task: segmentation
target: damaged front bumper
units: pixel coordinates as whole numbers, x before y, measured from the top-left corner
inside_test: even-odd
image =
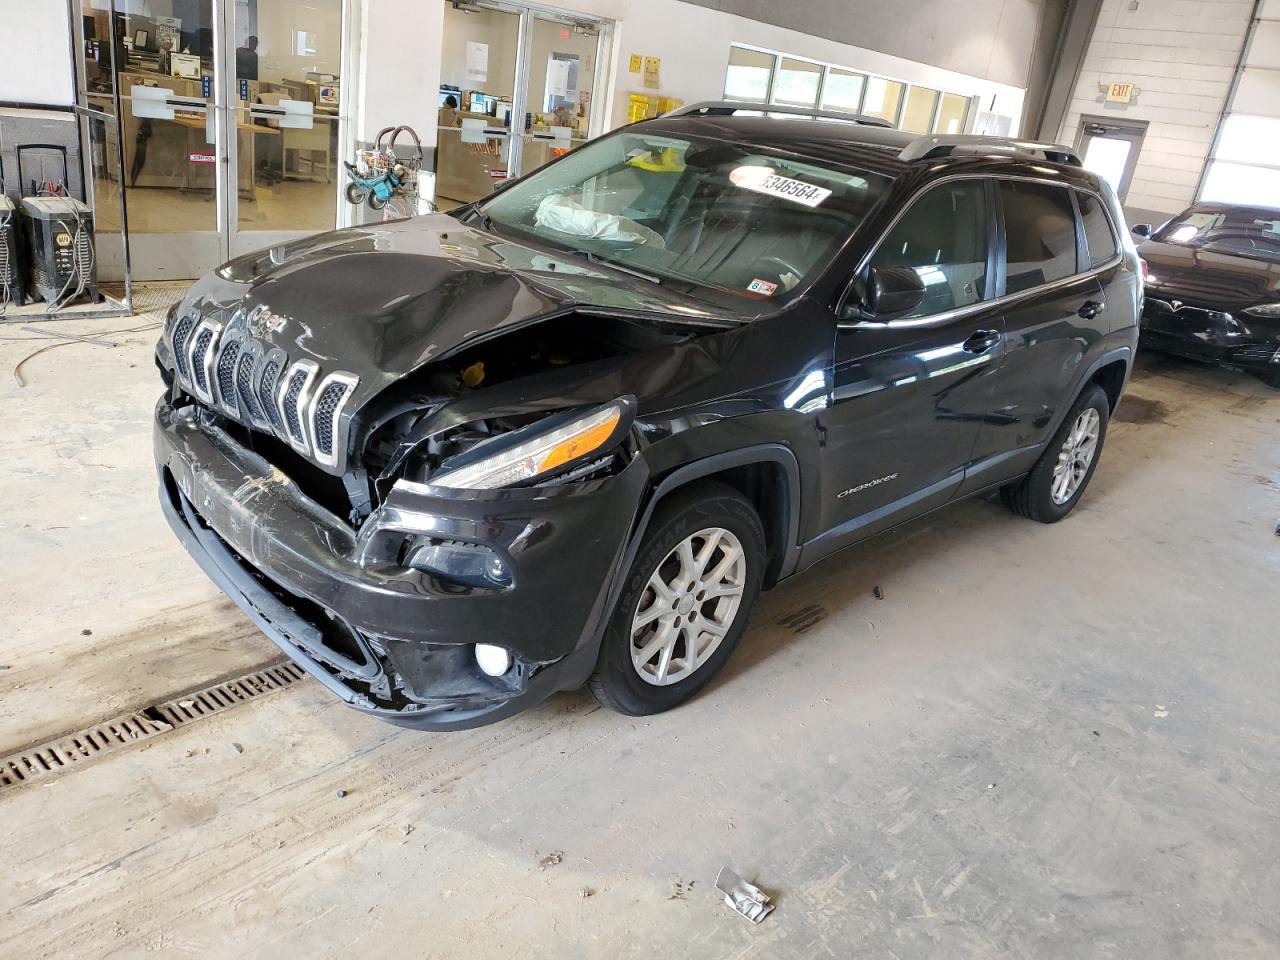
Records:
[[[1145,300],[1140,331],[1143,344],[1152,349],[1188,358],[1222,364],[1257,372],[1280,371],[1280,334],[1274,321],[1261,321],[1232,313],[1188,305],[1150,295]]]
[[[171,527],[206,574],[292,659],[354,707],[395,723],[423,729],[462,729],[503,719],[561,690],[579,687],[593,669],[618,569],[647,481],[645,465],[638,457],[616,476],[549,487],[464,491],[400,483],[357,531],[322,507],[282,473],[190,407],[174,409],[165,398],[156,407],[153,439],[164,511]],[[418,549],[480,550],[500,560],[505,574],[496,584],[471,586],[405,565]],[[513,659],[511,668],[499,678],[486,675],[475,662],[475,643],[506,647]]]

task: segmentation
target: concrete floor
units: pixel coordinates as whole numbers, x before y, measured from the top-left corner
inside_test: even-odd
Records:
[[[500,725],[452,736],[407,733],[360,717],[310,681],[36,784],[0,789],[0,929],[24,957],[349,957],[357,952],[437,958],[582,957],[1276,957],[1280,951],[1280,660],[1276,657],[1280,498],[1280,394],[1240,374],[1144,357],[1081,509],[1053,528],[1016,519],[992,502],[966,502],[851,550],[766,596],[725,675],[689,706],[651,719],[622,718],[573,693]],[[159,385],[149,356],[155,329],[115,335],[119,349],[69,345],[28,361],[21,390],[6,371],[38,343],[0,327],[0,553],[6,563],[0,670],[0,754],[266,661],[275,651],[206,582],[168,534],[154,502],[147,419]],[[775,894],[778,909],[757,928],[726,909],[711,886],[726,863]],[[76,332],[138,326],[146,320],[63,324]]]

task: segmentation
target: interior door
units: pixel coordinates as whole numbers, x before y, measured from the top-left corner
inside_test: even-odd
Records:
[[[513,126],[526,109],[518,95],[527,14],[496,4],[445,5],[440,90],[423,91],[423,96],[434,98],[438,107],[436,205],[445,209],[482,198],[492,192],[495,185],[511,177],[515,168]]]
[[[345,19],[343,0],[227,0],[223,13],[224,22],[225,134],[227,141],[228,255],[235,256],[335,227],[338,221],[340,192],[346,177],[340,162]]]
[[[874,269],[909,269],[918,276],[926,291],[918,307],[893,317],[870,316],[841,322],[836,336],[833,405],[829,412],[824,477],[824,526],[831,531],[820,539],[830,548],[947,501],[961,484],[980,427],[991,407],[993,375],[1000,365],[1004,347],[1003,318],[998,307],[988,305],[993,296],[995,217],[987,183],[979,178],[940,183],[918,198],[886,233],[858,280],[865,285],[872,282]]]
[[[529,27],[529,52],[525,83],[527,122],[521,125],[519,158],[521,174],[531,172],[586,141],[596,66],[599,60],[600,29],[591,23],[578,23],[541,12],[533,12]]]
[[[83,72],[88,106],[112,113],[114,93],[119,93],[124,168],[109,151],[102,159],[104,179],[124,186],[134,279],[179,279],[197,276],[223,259],[219,228],[216,161],[220,151],[214,107],[219,71],[214,48],[214,0],[189,0],[176,9],[172,0],[157,0],[147,5],[81,2]]]
[[[1146,130],[1146,123],[1121,123],[1105,118],[1085,116],[1081,120],[1076,139],[1076,146],[1084,167],[1107,181],[1122,203],[1131,183]]]

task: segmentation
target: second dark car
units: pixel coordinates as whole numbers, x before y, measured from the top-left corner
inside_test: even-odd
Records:
[[[846,546],[959,499],[998,490],[1012,510],[1044,523],[1062,519],[1080,502],[1133,362],[1142,289],[1137,256],[1113,194],[1063,147],[977,137],[916,137],[858,117],[770,116],[719,103],[631,126],[586,145],[484,200],[445,214],[337,231],[228,263],[196,284],[168,318],[156,355],[167,388],[156,409],[154,440],[165,514],[193,557],[267,635],[351,706],[393,722],[425,729],[456,729],[496,720],[586,681],[601,702],[633,715],[673,708],[702,688],[733,652],[758,593]]]
[[[1143,240],[1138,251],[1147,264],[1146,297],[1141,326],[1142,345],[1155,350],[1243,369],[1280,389],[1280,208],[1206,203],[1194,205],[1153,232],[1147,224],[1133,227]]]

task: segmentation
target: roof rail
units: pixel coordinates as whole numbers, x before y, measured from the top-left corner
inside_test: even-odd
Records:
[[[1005,155],[1028,156],[1064,165],[1081,166],[1081,162],[1077,154],[1070,148],[1052,143],[991,136],[955,134],[947,135],[919,136],[905,147],[898,156],[901,161],[909,161],[960,154],[983,156],[998,156]]]
[[[663,115],[667,117],[690,116],[731,116],[737,113],[782,114],[807,118],[850,122],[873,126],[891,128],[892,124],[881,118],[857,114],[784,105],[726,101],[706,101],[683,106]]]

